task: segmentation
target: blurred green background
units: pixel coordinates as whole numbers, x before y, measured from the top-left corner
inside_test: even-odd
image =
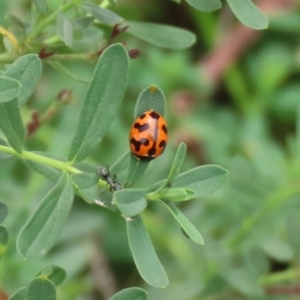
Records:
[[[117,40],[126,42],[127,49],[141,49],[141,55],[130,62],[130,74],[128,88],[121,109],[104,140],[87,161],[95,165],[110,165],[128,150],[128,134],[132,122],[135,102],[141,90],[155,84],[163,90],[167,99],[167,119],[170,139],[165,154],[154,161],[151,168],[137,185],[145,187],[167,175],[178,145],[182,141],[188,145],[188,155],[182,171],[203,164],[218,164],[230,171],[230,179],[222,189],[211,195],[181,205],[182,210],[201,232],[206,242],[204,247],[195,244],[184,236],[170,214],[157,204],[151,204],[142,215],[159,257],[170,279],[170,285],[164,290],[153,288],[142,281],[134,265],[127,243],[125,223],[118,215],[99,207],[89,205],[77,198],[72,212],[55,248],[43,259],[24,261],[15,250],[15,240],[19,230],[53,183],[31,170],[22,162],[12,159],[0,163],[0,200],[9,204],[9,216],[5,222],[10,234],[9,248],[0,262],[0,288],[8,294],[25,285],[43,268],[50,264],[56,264],[66,269],[68,274],[66,282],[58,288],[58,299],[68,300],[105,299],[124,287],[137,286],[147,289],[150,300],[290,299],[300,299],[300,62],[300,4],[288,5],[278,11],[274,8],[279,1],[260,1],[269,3],[266,12],[270,21],[269,29],[254,32],[246,39],[249,30],[238,22],[225,3],[221,10],[211,13],[198,12],[185,3],[179,4],[169,1],[154,1],[120,0],[116,12],[127,20],[148,21],[182,27],[195,33],[198,41],[190,49],[177,51],[163,50],[138,40],[126,34],[121,35]],[[73,80],[44,63],[42,78],[35,93],[22,112],[24,122],[29,123],[33,109],[42,114],[64,89],[71,89],[73,101],[59,111],[28,140],[26,149],[43,151],[66,156],[73,136],[87,85]],[[0,0],[0,26],[9,27],[8,14],[13,14],[26,21],[30,20],[30,0]],[[79,77],[88,80],[96,62],[72,61],[64,65]],[[49,5],[53,10],[62,1],[48,0]]]

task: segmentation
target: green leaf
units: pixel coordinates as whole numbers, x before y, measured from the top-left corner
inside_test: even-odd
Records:
[[[1,225],[0,226],[0,258],[3,255],[7,248],[8,238],[8,232],[5,226]]]
[[[261,243],[260,242],[262,248],[267,254],[268,256],[273,258],[277,261],[282,262],[290,262],[294,256],[294,252],[292,247],[285,241],[277,236],[268,235],[270,236],[266,237],[265,238]]]
[[[91,16],[84,16],[86,17],[81,17],[76,19],[72,21],[72,26],[74,31],[83,29],[89,27],[89,25],[93,22],[95,18]]]
[[[110,300],[148,300],[147,293],[145,290],[135,287],[131,287],[133,288],[127,288],[122,290],[113,296]]]
[[[28,291],[27,287],[22,287],[18,289],[14,294],[10,296],[8,300],[27,300],[27,289]]]
[[[18,93],[19,94],[21,87],[21,86],[20,82],[12,78],[4,76],[0,76],[0,103],[2,103],[10,101],[17,97]]]
[[[83,188],[79,188],[78,186],[78,191],[77,189],[76,194],[80,196],[83,200],[90,204],[94,204],[95,202],[95,200],[99,200],[99,189],[97,185],[95,185],[93,186],[85,189]],[[109,201],[110,203],[112,199],[112,195],[110,192],[110,197]],[[101,193],[100,197],[102,201],[102,198],[104,193]],[[104,202],[106,202],[105,200]]]
[[[98,167],[94,165],[84,162],[81,162],[74,164],[74,167],[80,170],[84,173],[87,173],[98,174]]]
[[[64,269],[57,266],[51,266],[52,270],[52,272],[50,276],[47,278],[56,286],[58,286],[63,283],[64,280],[66,279],[67,275],[66,271]]]
[[[138,215],[132,220],[126,222],[127,228],[127,232],[130,250],[131,250],[135,264],[142,278],[149,284],[156,287],[162,288],[166,287],[169,283],[168,278],[163,267],[160,262],[156,254],[153,246],[149,236],[145,228],[141,217]]]
[[[99,180],[99,176],[95,174],[87,173],[81,173],[79,174],[75,174],[71,176],[72,181],[75,188],[76,194],[83,198],[83,200],[90,204],[91,204],[95,203],[95,199],[99,199],[99,189],[98,184]]]
[[[24,105],[33,93],[37,84],[40,79],[42,72],[42,63],[38,55],[34,54],[27,54],[17,59],[6,71],[5,75],[19,81],[21,85],[21,89],[19,94],[18,94],[17,98],[19,105]]]
[[[177,150],[172,166],[167,179],[165,186],[169,183],[171,183],[178,174],[179,174],[180,170],[181,167],[184,161],[186,154],[186,152],[187,148],[185,143],[180,143],[180,144]]]
[[[40,299],[47,300],[56,300],[56,291],[54,286],[52,282],[49,280],[45,278],[36,278],[30,283],[28,287],[27,296],[26,300],[36,300]]]
[[[147,169],[149,165],[150,162],[148,161],[144,161],[138,160],[131,155],[130,154],[129,162],[129,166],[127,178],[125,184],[126,187],[128,187],[135,183],[140,179]]]
[[[0,223],[2,223],[6,218],[8,214],[8,207],[5,203],[1,202],[0,203]]]
[[[258,7],[253,4],[252,1],[248,0],[226,0],[228,3],[231,9],[238,19],[245,25],[253,29],[264,29],[268,27],[268,20],[264,14],[260,11]]]
[[[13,147],[16,152],[21,153],[23,145],[25,141],[25,130],[21,116],[17,99],[13,99],[12,101],[5,103],[0,104],[0,126],[9,143]]]
[[[170,202],[160,201],[165,207],[167,207],[181,227],[190,238],[197,243],[201,245],[204,245],[204,241],[202,236],[200,233],[194,226],[186,217],[174,204]]]
[[[195,192],[195,197],[200,197],[206,194],[212,193],[218,189],[224,184],[227,179],[228,175],[228,171],[219,166],[213,165],[204,165],[206,166],[201,166],[180,174],[180,175],[175,178],[172,184],[172,188],[181,187],[187,188]]]
[[[109,10],[103,8],[93,3],[88,2],[84,2],[81,6],[83,10],[84,10],[92,15],[99,21],[105,24],[110,25],[114,25],[120,23],[121,23],[125,20],[113,12]]]
[[[153,85],[146,89],[145,89],[140,93],[135,107],[134,118],[135,119],[137,118],[145,112],[152,109],[153,110],[163,116],[165,115],[166,104],[166,100],[164,95],[161,89],[160,89],[154,85]]]
[[[87,173],[81,173],[79,174],[73,174],[71,177],[72,182],[80,189],[86,189],[98,184],[99,180],[99,176],[95,174]]]
[[[66,173],[63,173],[60,179],[54,187],[45,197],[41,202],[31,217],[19,233],[17,241],[17,248],[19,252],[24,258],[39,257],[48,252],[54,245],[63,227],[72,206],[73,200],[73,189]]]
[[[79,35],[79,37],[75,35],[74,38],[72,49],[77,51],[78,52],[90,52],[95,51],[95,52],[99,50],[99,44],[101,44],[102,43],[104,38],[104,34],[102,30],[94,26],[90,26],[87,28],[82,29],[78,35]]]
[[[84,200],[92,204],[96,204],[106,208],[112,211],[118,212],[116,205],[114,205],[113,200],[113,193],[112,193],[108,190],[102,190],[99,194],[99,190],[97,193],[93,198],[89,195],[88,196],[89,198]],[[81,191],[85,192],[87,190],[80,190],[81,193]],[[86,196],[85,193],[84,196]]]
[[[33,2],[37,8],[40,12],[41,13],[45,16],[48,14],[49,10],[49,9],[48,5],[47,0],[33,0]]]
[[[122,183],[125,182],[128,171],[128,166],[131,156],[131,155],[130,151],[128,151],[122,155],[109,169],[111,175],[116,175],[117,177],[117,181]]]
[[[62,175],[62,171],[58,169],[48,166],[42,163],[39,163],[35,161],[31,160],[26,160],[26,162],[32,169],[48,178],[49,179],[55,182],[57,182],[61,176]],[[33,151],[31,152],[42,156],[43,156],[47,158],[51,158],[62,162],[66,162],[68,160],[67,159],[61,156],[59,156],[43,152],[37,151]]]
[[[71,21],[64,13],[60,12],[57,17],[57,34],[58,36],[67,46],[72,47],[73,43],[73,26]]]
[[[81,161],[99,144],[120,108],[121,102],[124,95],[127,83],[128,71],[128,55],[126,49],[120,44],[116,44],[109,47],[102,53],[94,71],[93,77],[89,85],[81,113],[79,119],[76,134],[73,140],[69,155],[69,159],[75,162]]]
[[[40,277],[42,277],[44,275],[56,286],[60,285],[66,278],[66,271],[63,269],[57,266],[53,265],[53,266],[48,267],[41,271],[38,275]]]
[[[187,0],[185,1],[191,5],[191,6],[200,11],[209,12],[217,10],[221,8],[222,4],[220,0],[208,0],[210,1],[204,0]]]
[[[10,154],[8,154],[4,152],[0,152],[0,161],[5,160],[12,157],[12,155]],[[0,137],[0,145],[5,146],[7,147],[7,143]]]
[[[191,200],[196,198],[196,195],[193,190],[180,188],[166,188],[168,189],[161,190],[159,193],[155,192],[156,195],[157,193],[157,198],[162,199],[168,200],[176,202],[183,201]]]
[[[127,21],[122,24],[129,27],[126,31],[142,40],[160,47],[171,49],[182,49],[187,48],[194,44],[196,40],[195,35],[191,32],[184,29],[173,27],[172,26],[156,24],[152,23],[140,22]]]
[[[129,218],[134,216],[140,213],[140,212],[146,208],[147,204],[147,202],[145,198],[146,192],[145,190],[141,189],[121,189],[123,190],[119,190],[114,193],[114,197],[116,204],[122,215]]]

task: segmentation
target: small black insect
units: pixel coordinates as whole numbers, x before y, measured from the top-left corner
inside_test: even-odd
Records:
[[[118,183],[116,179],[117,179],[115,174],[111,179],[109,169],[107,166],[106,168],[101,166],[98,168],[98,172],[100,179],[106,181],[110,188],[110,191],[113,192],[117,190],[119,190],[123,188],[121,184]]]

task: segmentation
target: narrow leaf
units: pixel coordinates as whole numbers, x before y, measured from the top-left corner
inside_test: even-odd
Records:
[[[127,178],[125,184],[126,187],[128,187],[135,183],[140,179],[147,169],[149,165],[150,162],[148,161],[144,161],[138,160],[131,155],[130,154],[129,162],[129,166]]]
[[[89,27],[89,25],[93,22],[95,18],[91,16],[83,17],[81,17],[74,20],[72,22],[73,29],[74,31],[83,29]]]
[[[12,101],[5,103],[0,104],[0,127],[7,139],[10,144],[18,153],[22,153],[22,148],[25,141],[25,130],[22,119],[20,114],[19,107],[17,99],[13,99]]]
[[[142,278],[149,284],[156,287],[162,288],[166,287],[169,283],[168,278],[163,267],[160,262],[156,254],[153,246],[149,236],[145,228],[141,217],[138,215],[132,220],[126,222],[127,228],[127,232],[130,250],[131,250],[135,264]]]
[[[171,183],[178,174],[179,174],[180,170],[181,167],[184,161],[186,155],[186,151],[187,149],[186,144],[182,143],[181,142],[177,150],[172,166],[167,179],[167,183]]]
[[[63,283],[63,282],[66,278],[67,274],[65,270],[57,266],[51,266],[52,270],[52,272],[50,276],[47,278],[56,286],[58,286]]]
[[[71,177],[72,180],[75,185],[79,187],[78,188],[82,189],[86,189],[92,187],[93,185],[97,185],[99,180],[99,176],[97,174],[85,173],[82,173],[78,174],[73,174]]]
[[[126,31],[142,40],[160,47],[171,49],[183,49],[189,47],[195,43],[196,39],[195,35],[191,32],[184,29],[174,27],[166,25],[155,24],[153,23],[127,21],[122,24],[129,27]]]
[[[8,214],[8,207],[5,203],[1,202],[0,203],[0,223],[2,223],[6,218]]]
[[[46,277],[56,286],[60,285],[66,278],[66,271],[63,269],[57,266],[53,265],[53,266],[48,267],[41,271],[38,275],[38,276],[45,273],[45,272],[50,274],[46,275]]]
[[[187,188],[195,192],[195,197],[199,197],[213,192],[220,188],[224,184],[227,179],[228,175],[228,171],[218,166],[214,165],[204,165],[206,166],[201,166],[180,174],[180,175],[175,178],[172,184],[172,188],[178,187],[182,187]]]
[[[90,195],[88,195],[89,198],[84,200],[92,204],[96,204],[100,206],[104,207],[112,211],[118,211],[116,205],[114,205],[113,200],[113,193],[112,193],[108,190],[102,190],[99,194],[99,190],[97,194],[98,195],[93,196],[93,198],[92,199]],[[88,190],[80,190],[81,193],[83,191],[84,193]],[[85,194],[82,196],[86,196]]]
[[[19,81],[21,85],[21,89],[19,94],[18,94],[17,98],[19,105],[24,105],[33,93],[37,84],[40,79],[42,72],[42,63],[38,55],[34,54],[27,54],[17,59],[6,71],[5,75],[9,77],[13,78]]]
[[[145,112],[151,109],[163,116],[165,115],[166,104],[166,100],[164,95],[161,89],[160,89],[154,85],[153,85],[146,89],[145,89],[140,93],[135,107],[134,118],[135,119],[141,115]]]
[[[183,201],[191,200],[196,198],[196,195],[193,190],[180,188],[167,188],[158,193],[158,197],[161,199],[164,199],[176,202]]]
[[[202,236],[200,233],[194,226],[186,217],[174,204],[170,202],[166,203],[165,201],[159,201],[166,207],[167,207],[181,227],[190,238],[197,243],[201,245],[204,245],[204,241]]]
[[[221,8],[222,4],[220,0],[186,0],[186,2],[196,9],[200,11],[209,12],[217,10]]]
[[[143,210],[146,208],[147,204],[145,197],[146,192],[142,189],[124,189],[115,192],[114,197],[116,204],[122,215],[129,218],[134,216],[138,214]]]
[[[47,0],[33,0],[33,2],[37,8],[40,12],[41,13],[45,16],[48,14],[49,10],[49,9],[48,5]]]
[[[104,8],[101,7],[93,3],[89,2],[84,2],[81,7],[82,7],[82,9],[94,16],[97,20],[105,24],[110,25],[114,25],[120,23],[121,23],[125,20],[113,12]]]
[[[27,300],[27,287],[22,287],[18,289],[14,294],[10,296],[8,300]]]
[[[41,202],[29,220],[19,233],[17,241],[17,248],[19,252],[24,258],[35,257],[40,257],[49,251],[55,243],[62,229],[70,211],[73,201],[73,189],[71,183],[69,182],[67,174],[63,173],[60,179],[54,187],[45,197]]]
[[[128,171],[128,165],[131,157],[131,153],[128,151],[122,155],[109,169],[112,176],[116,175],[117,177],[118,182],[124,183],[125,182]]]
[[[56,300],[56,292],[55,288],[53,284],[50,280],[43,278],[37,278],[31,282],[28,287],[27,296],[26,300],[35,300],[39,299],[48,300]]]
[[[8,239],[8,235],[9,235],[7,230],[5,226],[1,225],[0,226],[0,259],[2,255],[3,255],[7,248]]]
[[[253,29],[257,29],[258,30],[267,28],[269,23],[268,20],[264,14],[260,11],[258,7],[253,4],[252,1],[248,0],[226,0],[228,3],[231,9],[238,19],[245,25]]]
[[[83,200],[90,204],[91,204],[95,203],[95,199],[99,199],[99,188],[98,186],[99,176],[95,174],[83,173],[79,173],[81,174],[73,174],[71,178],[77,195],[78,195],[83,198]]]
[[[113,296],[110,300],[148,300],[147,293],[145,290],[135,287],[131,287],[133,288],[127,288],[122,290]]]
[[[69,19],[65,14],[60,12],[57,17],[57,34],[59,37],[67,46],[72,47],[73,43],[73,28],[72,23]]]
[[[81,162],[74,164],[74,167],[80,170],[85,173],[99,174],[98,173],[98,167],[89,163],[85,162]]]
[[[4,152],[0,152],[0,161],[5,160],[12,157],[12,155]],[[4,141],[0,136],[0,146],[4,146],[6,147],[8,146],[6,142],[7,141]]]
[[[128,69],[128,55],[126,49],[120,44],[116,44],[107,48],[102,54],[98,62],[94,71],[93,77],[89,85],[77,127],[76,135],[73,140],[69,155],[69,159],[77,162],[83,159],[99,144],[120,107],[125,91],[127,83]]]
[[[0,103],[2,103],[10,101],[17,97],[18,93],[19,94],[21,87],[21,86],[20,82],[12,78],[4,76],[0,76]]]
[[[32,169],[48,178],[49,179],[55,182],[57,182],[60,178],[62,174],[62,171],[53,167],[48,166],[48,165],[31,160],[26,160],[26,162]],[[44,157],[54,159],[60,162],[65,162],[68,160],[64,157],[63,157],[43,152],[37,151],[32,151],[32,153],[34,153]]]
[[[99,193],[99,189],[97,185],[95,185],[85,189],[78,187],[78,190],[76,190],[76,194],[81,197],[82,197],[83,200],[90,204],[94,204],[95,202],[95,200],[99,200],[99,194],[100,194],[101,201],[104,196],[104,192],[100,193]],[[112,196],[110,192],[109,191],[110,198],[108,202],[110,203],[112,200]],[[105,200],[104,202],[106,202]]]

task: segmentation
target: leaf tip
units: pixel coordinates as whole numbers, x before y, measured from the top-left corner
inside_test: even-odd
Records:
[[[155,85],[151,85],[149,89],[150,89],[150,93],[155,93],[157,91],[157,87]]]

